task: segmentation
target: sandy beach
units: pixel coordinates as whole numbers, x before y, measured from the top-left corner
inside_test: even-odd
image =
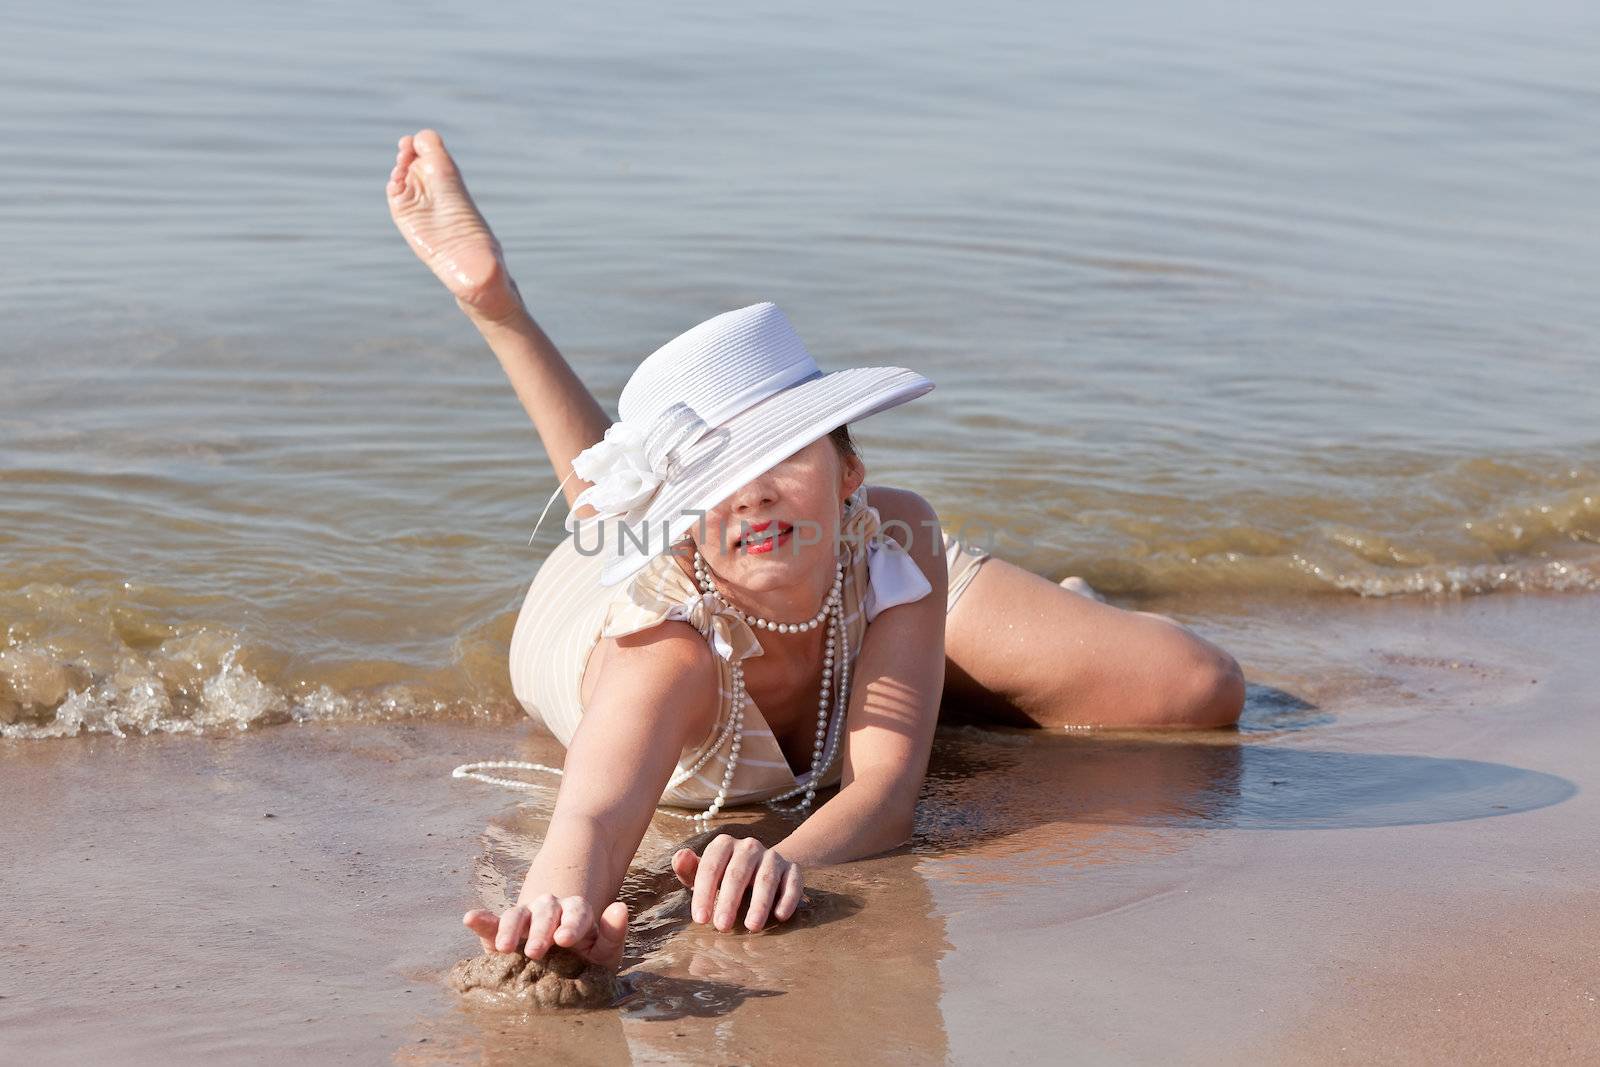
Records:
[[[8,10],[0,88],[11,107],[0,319],[0,1064],[1017,1064],[1504,1064],[1600,1061],[1600,435],[1600,168],[1600,5],[999,5],[742,7],[546,5],[523,19],[483,6],[122,4],[83,0]],[[781,305],[821,369],[901,365],[937,383],[928,397],[854,421],[871,483],[917,491],[952,533],[1055,582],[1078,575],[1117,606],[1171,614],[1240,660],[1250,686],[1239,728],[1194,734],[1035,732],[948,721],[937,737],[909,848],[808,874],[810,905],[756,936],[693,928],[678,891],[640,900],[616,1004],[577,1015],[522,1014],[463,1001],[443,978],[480,948],[460,917],[515,893],[545,834],[554,796],[450,777],[471,760],[563,761],[563,748],[516,704],[507,645],[528,585],[565,533],[558,467],[505,368],[391,216],[384,186],[401,136],[428,127],[445,137],[533,315],[607,413],[642,359],[696,322],[763,300]],[[635,859],[646,868],[694,828],[661,816]],[[779,837],[778,816],[736,812],[720,825]]]
[[[792,924],[755,936],[690,930],[668,909],[632,933],[624,998],[609,1011],[543,1016],[466,1004],[440,983],[445,970],[477,949],[458,917],[475,904],[502,905],[538,845],[550,799],[448,777],[462,761],[512,757],[559,762],[560,750],[533,722],[277,726],[225,738],[96,736],[55,743],[5,741],[8,870],[0,1028],[17,1063],[181,1063],[283,1060],[419,1063],[512,1062],[534,1053],[573,1063],[759,1063],[839,1057],[874,1063],[1057,1061],[1064,1052],[1092,1062],[1541,1062],[1582,1060],[1600,1048],[1600,895],[1593,827],[1600,822],[1600,711],[1587,673],[1600,650],[1600,601],[1554,594],[1429,602],[1312,601],[1253,607],[1156,605],[1238,650],[1252,687],[1241,729],[1193,735],[1053,735],[952,725],[941,729],[913,846],[897,854],[812,872],[813,906]],[[646,840],[641,860],[686,835],[663,817]]]

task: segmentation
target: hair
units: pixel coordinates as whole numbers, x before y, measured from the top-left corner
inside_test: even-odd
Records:
[[[848,424],[841,424],[832,430],[828,435],[842,459],[854,458],[861,459],[860,451],[850,436]]]

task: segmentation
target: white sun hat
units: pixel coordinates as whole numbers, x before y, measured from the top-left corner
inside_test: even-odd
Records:
[[[826,372],[820,370],[780,308],[768,301],[716,315],[667,342],[640,363],[619,395],[619,419],[606,430],[604,438],[574,457],[572,474],[592,483],[577,497],[564,525],[571,534],[583,530],[582,551],[603,556],[599,584],[612,587],[628,579],[704,519],[703,515],[751,480],[839,426],[894,407],[931,391],[933,381],[904,367],[856,367]],[[575,511],[586,503],[597,511],[593,517],[577,520]]]

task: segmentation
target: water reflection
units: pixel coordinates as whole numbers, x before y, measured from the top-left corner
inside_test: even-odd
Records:
[[[1522,812],[1562,802],[1575,794],[1578,788],[1566,778],[1500,763],[1422,755],[1349,752],[1301,747],[1288,741],[1252,744],[1246,731],[1164,735],[1125,731],[1067,735],[966,727],[959,736],[942,737],[918,823],[918,847],[933,853],[1056,823],[1204,829],[1303,829],[1393,826],[1450,822]],[[953,774],[938,765],[948,760],[965,767],[987,764],[994,770],[978,775]],[[1315,710],[1308,703],[1296,715]]]

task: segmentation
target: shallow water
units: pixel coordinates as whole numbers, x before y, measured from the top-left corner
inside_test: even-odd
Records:
[[[14,14],[0,51],[10,161],[0,211],[0,604],[0,729],[12,737],[241,726],[294,719],[512,716],[503,663],[513,612],[560,523],[525,541],[555,479],[496,361],[391,227],[381,195],[396,136],[428,123],[445,133],[540,320],[609,408],[630,368],[659,343],[713,313],[768,298],[784,307],[824,368],[871,362],[913,366],[936,381],[932,395],[858,425],[874,481],[922,491],[954,529],[1053,579],[1077,573],[1120,600],[1230,596],[1418,596],[1600,589],[1600,304],[1600,128],[1600,19],[1576,5],[1398,15],[1384,8],[1088,14],[1034,5],[924,7],[910,20],[886,6],[636,8],[624,19],[577,7],[508,25],[499,14],[363,6],[238,9],[163,3],[35,8]]]
[[[1256,680],[1243,732],[1071,734],[941,727],[910,848],[808,875],[809,909],[756,935],[690,927],[681,889],[634,911],[623,996],[609,1011],[553,1015],[473,1005],[445,985],[447,970],[479,949],[458,918],[470,906],[503,907],[547,831],[551,792],[519,795],[448,775],[452,766],[490,752],[554,762],[561,746],[533,723],[331,723],[211,738],[87,736],[63,745],[0,739],[7,804],[0,846],[30,860],[5,871],[14,905],[0,912],[0,1028],[12,1059],[30,1064],[235,1062],[296,1055],[308,1062],[481,1063],[782,1063],[805,1058],[883,1063],[991,1063],[998,1048],[1018,1062],[1350,1063],[1349,1046],[1382,1046],[1361,1061],[1445,1061],[1563,1062],[1600,1039],[1595,960],[1600,721],[1587,668],[1598,650],[1592,601],[1552,593],[1445,601],[1326,599],[1313,608],[1217,615]],[[646,832],[639,867],[670,852],[686,828],[661,817]],[[1291,1057],[1270,1046],[1309,1034],[1311,1047]],[[758,830],[779,837],[788,820],[762,813]],[[1381,994],[1389,1017],[1351,1009]],[[743,811],[721,826],[753,827]]]

